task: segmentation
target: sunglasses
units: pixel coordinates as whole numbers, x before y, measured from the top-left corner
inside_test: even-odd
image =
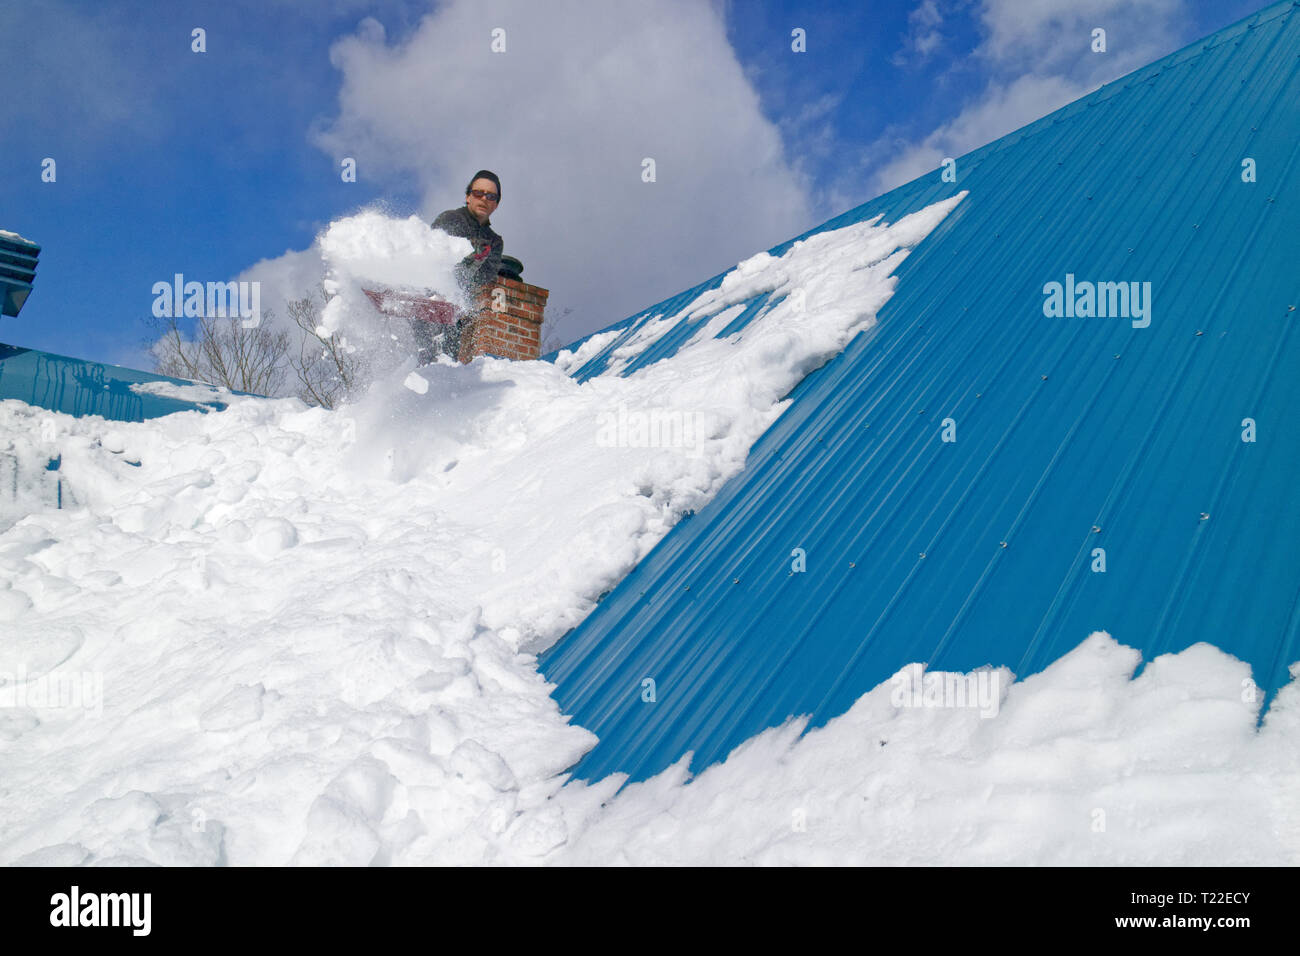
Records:
[[[470,195],[476,198],[483,199],[493,202],[497,202],[500,194],[479,189],[470,190]]]

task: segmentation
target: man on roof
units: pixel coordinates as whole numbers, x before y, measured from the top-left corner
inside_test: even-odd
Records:
[[[490,217],[499,205],[501,193],[500,179],[490,170],[479,170],[471,179],[465,190],[465,204],[442,212],[432,223],[433,228],[440,229],[450,235],[468,239],[474,248],[456,268],[456,276],[468,305],[473,308],[483,288],[496,278],[503,252],[503,238],[491,228]],[[434,340],[435,324],[416,320],[413,324],[420,353],[420,364],[431,362],[440,350],[457,358],[462,332],[473,322],[469,316],[462,316],[444,327],[436,348]]]
[[[475,248],[458,266],[457,275],[467,295],[476,292],[484,285],[494,280],[501,262],[503,247],[503,239],[491,228],[490,217],[499,205],[501,193],[500,179],[490,170],[479,170],[466,187],[464,205],[442,212],[431,225],[451,235],[468,239]]]

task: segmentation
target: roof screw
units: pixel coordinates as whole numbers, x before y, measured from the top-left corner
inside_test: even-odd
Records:
[[[920,552],[919,554],[919,558],[923,560],[926,556],[926,552]]]
[[[1006,541],[1001,541],[1000,545],[1003,549],[1007,548],[1008,544]]]
[[[685,585],[685,590],[690,590],[690,585]]]
[[[982,396],[982,393],[976,393],[975,397],[978,399],[979,398]]]
[[[1048,377],[1045,373],[1041,377],[1042,380],[1045,381],[1049,378]]]
[[[1288,305],[1288,312],[1292,312],[1296,310],[1296,306],[1294,305]]]
[[[1197,229],[1199,228],[1199,224],[1193,224],[1193,227],[1191,228]]]
[[[1129,248],[1127,252],[1131,254],[1134,251],[1133,248]]]
[[[1196,330],[1195,335],[1197,336],[1201,336],[1203,335],[1203,331],[1201,330]]]
[[[850,561],[852,562],[849,562],[849,567],[851,568],[855,568],[856,566],[855,562]]]
[[[1094,525],[1093,527],[1092,525],[1092,532],[1095,533],[1099,533],[1102,529],[1098,526]]]
[[[1121,357],[1120,353],[1116,353],[1114,357],[1117,361]]]
[[[1200,515],[1200,520],[1205,521],[1203,520],[1208,520],[1210,514],[1202,512]]]

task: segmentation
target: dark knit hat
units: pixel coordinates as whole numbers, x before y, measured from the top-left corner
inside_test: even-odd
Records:
[[[478,170],[471,178],[466,188],[466,196],[470,193],[474,182],[479,179],[490,179],[496,186],[496,191],[499,198],[501,194],[501,186],[500,181],[496,174],[488,170]]]

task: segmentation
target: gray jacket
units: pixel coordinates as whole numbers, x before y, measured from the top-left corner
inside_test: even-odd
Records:
[[[495,279],[501,262],[503,247],[503,238],[490,228],[490,222],[481,225],[465,205],[442,212],[433,222],[431,227],[445,231],[449,235],[467,238],[472,244],[475,250],[457,266],[457,278],[466,293],[472,295],[483,285]]]

